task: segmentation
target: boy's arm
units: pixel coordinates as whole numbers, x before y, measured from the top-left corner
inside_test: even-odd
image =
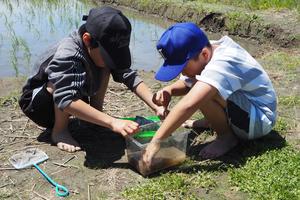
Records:
[[[129,68],[129,69],[120,70],[116,70],[112,71],[112,74],[114,81],[118,82],[123,83],[132,91],[142,100],[159,116],[163,118],[165,114],[165,110],[162,106],[158,106],[153,103],[152,100],[153,95],[149,88],[146,85],[142,80],[142,79],[138,77],[137,72]]]
[[[176,82],[170,85],[165,87],[154,94],[152,99],[153,103],[159,106],[163,107],[164,110],[162,118],[163,119],[167,116],[169,112],[168,107],[172,96],[181,96],[187,93],[190,89],[185,85],[184,81],[180,80],[177,80]]]
[[[90,97],[90,105],[100,111],[103,111],[103,106],[104,98],[106,91],[104,92],[101,90],[102,88],[98,90],[95,95]]]
[[[162,90],[163,90],[167,91],[170,95],[171,96],[182,96],[188,93],[190,89],[191,88],[188,88],[185,84],[183,80],[177,80],[177,81],[170,85],[163,88]]]
[[[159,149],[159,142],[156,142],[162,140],[168,137],[173,132],[184,122],[192,116],[192,114],[202,107],[217,94],[217,89],[212,86],[208,84],[203,82],[198,81],[192,88],[186,96],[180,100],[178,104],[173,108],[156,133],[150,143],[147,147],[145,152],[143,156],[143,160],[148,166],[151,165],[151,161],[153,157]]]
[[[161,106],[157,106],[157,105],[153,103],[152,98],[153,98],[153,94],[148,87],[144,82],[140,82],[142,83],[138,84],[134,90],[134,93],[150,107],[158,116],[163,117],[164,117],[165,109]]]
[[[166,119],[154,136],[153,139],[163,139],[167,137],[173,132],[184,122],[191,117],[193,113],[194,113],[198,110],[203,106],[211,99],[217,94],[217,89],[210,85],[206,83],[199,81],[198,81],[186,96],[181,99],[178,103],[171,111]]]
[[[138,129],[138,124],[132,121],[118,119],[110,116],[94,108],[83,101],[79,99],[79,100],[72,101],[66,108],[65,106],[64,112],[66,112],[83,120],[102,126],[109,128],[115,132],[121,133],[125,138],[128,135],[136,133]]]
[[[186,94],[191,89],[187,87],[186,86],[184,82],[185,81],[179,80],[174,83],[170,85],[165,87],[154,94],[153,99],[152,99],[155,104],[161,106],[165,107],[166,111],[168,108],[168,106],[172,96],[182,96]]]

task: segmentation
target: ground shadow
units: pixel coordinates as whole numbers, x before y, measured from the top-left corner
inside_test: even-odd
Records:
[[[125,153],[126,144],[124,139],[121,135],[110,130],[110,129],[92,124],[78,120],[71,123],[69,127],[73,136],[79,143],[82,148],[86,153],[86,159],[84,165],[89,168],[106,168],[111,167],[124,168],[128,168],[128,163],[114,163],[119,160],[120,160]]]
[[[70,121],[69,126],[71,133],[74,138],[80,145],[83,151],[87,152],[86,153],[84,164],[86,167],[95,169],[100,168],[116,167],[117,168],[128,168],[129,166],[127,162],[115,162],[120,160],[125,153],[126,144],[124,138],[120,135],[114,132],[107,128],[99,126],[79,120],[75,119]],[[38,136],[38,141],[42,142],[46,142],[51,144],[50,134],[50,130],[46,130]]]
[[[274,131],[263,137],[262,138],[250,141],[241,141],[238,145],[225,155],[213,161],[204,161],[198,156],[201,149],[210,143],[203,141],[203,143],[196,145],[193,144],[195,140],[199,138],[203,132],[209,129],[195,129],[190,132],[187,143],[187,156],[191,158],[192,161],[197,161],[193,164],[184,165],[179,167],[175,166],[159,172],[151,174],[147,177],[155,177],[162,173],[172,170],[185,173],[193,173],[197,170],[213,171],[226,170],[227,166],[232,165],[237,166],[235,167],[243,166],[249,157],[261,155],[267,151],[275,149],[279,149],[286,146],[286,141],[278,132]],[[123,137],[107,128],[99,126],[78,120],[72,120],[69,127],[73,136],[79,143],[82,148],[86,153],[86,160],[84,161],[84,165],[89,168],[106,168],[110,167],[121,168],[133,168],[126,162],[118,162],[124,156],[126,145]],[[45,130],[38,138],[38,141],[51,143],[49,130]]]
[[[255,140],[247,141],[242,141],[234,148],[229,152],[223,156],[211,161],[208,160],[204,161],[198,156],[201,149],[211,142],[207,142],[199,145],[192,145],[193,141],[198,137],[202,130],[200,130],[190,132],[189,141],[189,145],[187,150],[187,154],[191,159],[195,161],[199,161],[199,163],[189,165],[181,167],[177,171],[188,173],[192,173],[196,170],[215,171],[226,170],[229,164],[238,167],[243,166],[246,162],[249,157],[258,156],[263,154],[267,151],[283,148],[287,145],[286,140],[277,132],[273,130],[267,135],[261,138]]]

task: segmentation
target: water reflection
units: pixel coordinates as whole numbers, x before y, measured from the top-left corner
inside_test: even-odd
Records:
[[[4,23],[0,23],[0,77],[25,75],[29,75],[33,64],[37,56],[49,46],[67,35],[72,31],[78,28],[82,23],[81,18],[83,14],[87,14],[90,8],[97,6],[88,0],[50,0],[46,1],[42,0],[2,0],[0,3],[0,20]],[[130,47],[132,52],[133,60],[132,68],[137,69],[152,70],[156,70],[162,61],[155,49],[156,41],[162,33],[164,28],[139,18],[135,14],[131,14],[126,11],[124,11],[131,21],[133,30]]]

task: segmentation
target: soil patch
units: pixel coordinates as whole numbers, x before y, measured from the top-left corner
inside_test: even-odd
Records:
[[[28,119],[20,110],[16,102],[11,101],[0,108],[0,197],[7,199],[39,199],[39,195],[51,199],[56,199],[54,189],[35,169],[17,170],[9,170],[12,166],[8,163],[8,158],[19,151],[26,148],[32,147],[36,147],[46,152],[49,157],[49,161],[39,164],[41,168],[49,174],[55,181],[68,187],[71,192],[69,199],[88,199],[88,195],[102,199],[123,199],[121,192],[127,187],[141,184],[147,180],[128,164],[125,148],[125,143],[123,138],[119,135],[105,128],[87,123],[76,119],[71,119],[70,128],[73,135],[83,148],[83,151],[72,154],[61,151],[51,144],[49,140],[49,132],[38,127]],[[190,166],[177,172],[190,173],[198,169],[205,170],[209,172],[220,171],[221,183],[217,181],[216,189],[210,190],[204,188],[197,190],[199,197],[226,198],[240,199],[246,195],[233,189],[228,186],[227,179],[226,171],[222,172],[223,166],[227,165],[226,163],[237,165],[243,163],[247,157],[259,155],[270,149],[279,148],[285,146],[285,139],[275,132],[267,137],[252,143],[241,144],[217,163],[206,166],[202,164],[198,164],[195,166]],[[123,85],[111,81],[106,95],[104,107],[105,112],[118,117],[127,117],[139,115],[145,116],[153,114],[145,104],[141,102],[138,98]],[[197,154],[207,143],[213,139],[214,136],[196,135],[188,141],[190,141],[189,157],[197,160]],[[146,83],[154,92],[165,85],[153,80],[154,72],[138,72]],[[9,87],[11,91],[19,92],[24,81],[14,81],[7,79],[0,82],[0,91],[5,91]],[[287,139],[294,142],[298,136],[289,132]],[[292,130],[294,134],[296,130]],[[299,142],[294,145],[299,145]]]

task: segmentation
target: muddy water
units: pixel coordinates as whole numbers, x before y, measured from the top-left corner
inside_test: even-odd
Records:
[[[9,77],[19,75],[31,75],[32,67],[38,56],[42,52],[49,46],[66,36],[74,30],[80,27],[83,22],[81,19],[83,14],[88,14],[89,9],[97,6],[92,1],[84,0],[76,0],[72,1],[64,0],[55,0],[51,1],[37,0],[4,0],[0,2],[0,19],[2,23],[0,23],[0,77]],[[132,30],[130,47],[132,56],[132,68],[147,71],[156,70],[163,61],[156,51],[155,46],[157,40],[162,33],[164,28],[151,17],[147,18],[131,11],[121,9],[129,19],[132,25]]]
[[[83,14],[87,14],[90,8],[98,6],[88,0],[73,0],[75,1],[59,0],[48,1],[40,0],[4,0],[0,2],[0,20],[4,23],[0,23],[0,77],[7,77],[23,75],[27,76],[31,74],[33,64],[36,60],[39,54],[45,50],[49,46],[58,41],[79,27],[82,23],[81,18]],[[145,16],[130,10],[120,8],[129,19],[132,25],[132,30],[130,47],[132,56],[132,68],[137,70],[156,71],[163,62],[155,47],[157,41],[163,32],[172,22],[161,19],[151,16]],[[243,46],[252,53],[257,53],[257,44],[244,40],[239,39]],[[209,39],[219,39],[221,35],[209,35]]]
[[[142,153],[142,151],[135,152],[132,154],[128,155],[129,159],[128,162],[140,173],[144,176],[146,176],[163,169],[180,164],[181,163],[185,160],[186,156],[186,154],[182,151],[175,147],[168,147],[166,148],[162,148],[155,156],[152,161],[150,168],[147,168],[141,159]]]

